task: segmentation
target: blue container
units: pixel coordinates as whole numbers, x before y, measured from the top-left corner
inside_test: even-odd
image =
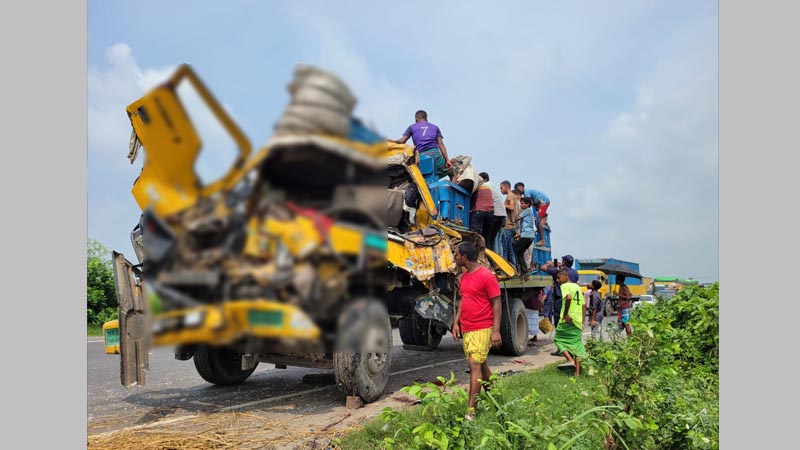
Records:
[[[435,168],[435,163],[433,158],[427,155],[421,155],[419,161],[418,167],[426,182],[430,186],[430,185],[439,181],[439,178],[436,173]]]
[[[466,228],[469,228],[469,218],[470,196],[467,191],[456,184],[448,181],[437,181],[429,184],[429,188],[434,201],[439,211],[439,217],[443,220],[458,224]]]

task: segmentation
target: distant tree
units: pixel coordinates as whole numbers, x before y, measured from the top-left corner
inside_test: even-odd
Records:
[[[101,325],[106,321],[115,319],[117,315],[117,304],[110,250],[97,240],[89,238],[87,242],[87,324],[92,325]]]

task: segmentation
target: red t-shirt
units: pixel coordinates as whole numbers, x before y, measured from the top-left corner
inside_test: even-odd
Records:
[[[481,266],[472,273],[466,272],[462,275],[460,287],[462,295],[460,325],[463,332],[473,331],[493,327],[493,315],[491,299],[500,296],[500,286],[494,274],[485,267]]]

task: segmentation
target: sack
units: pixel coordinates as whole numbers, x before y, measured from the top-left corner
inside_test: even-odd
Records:
[[[546,334],[550,333],[553,329],[553,326],[548,317],[545,317],[539,320],[539,329],[541,333]]]

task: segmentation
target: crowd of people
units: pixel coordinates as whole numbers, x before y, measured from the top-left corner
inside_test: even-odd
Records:
[[[408,127],[401,138],[388,141],[403,144],[410,138],[419,154],[432,156],[437,175],[459,185],[471,196],[469,222],[470,230],[482,236],[486,247],[491,249],[516,266],[517,272],[524,281],[536,270],[553,276],[554,284],[542,290],[529,308],[529,345],[536,345],[539,307],[555,328],[553,341],[557,349],[551,355],[563,356],[566,361],[558,368],[570,371],[577,377],[580,373],[580,361],[586,353],[583,343],[584,319],[588,317],[587,321],[593,335],[600,339],[603,316],[602,301],[598,292],[601,282],[594,280],[584,295],[578,283],[578,273],[573,267],[575,259],[570,254],[538,266],[531,256],[533,247],[546,245],[545,233],[550,200],[544,192],[527,188],[521,180],[513,185],[507,180],[500,182],[499,189],[494,186],[488,173],[476,171],[469,156],[461,155],[449,159],[440,128],[427,120],[427,112],[420,110],[415,113],[415,123]],[[478,263],[479,250],[472,242],[462,242],[455,251],[455,262],[464,270],[460,284],[461,301],[457,306],[451,332],[455,340],[463,340],[464,351],[470,371],[469,398],[465,419],[473,420],[478,393],[482,388],[487,389],[491,373],[487,360],[489,349],[501,345],[500,323],[501,307],[499,282],[493,273]],[[620,289],[621,321],[629,335],[630,292]]]
[[[438,126],[428,121],[427,112],[419,109],[415,114],[415,122],[408,127],[400,139],[389,139],[389,142],[404,144],[411,138],[418,153],[432,157],[438,178],[445,178],[463,188],[471,197],[470,201],[469,230],[482,236],[486,247],[494,251],[515,266],[518,274],[526,281],[537,268],[531,254],[534,246],[546,246],[544,230],[547,225],[548,209],[551,201],[546,194],[538,190],[526,188],[524,182],[516,182],[512,190],[510,180],[501,181],[498,189],[492,182],[487,172],[477,172],[469,156],[461,154],[449,159],[441,130]],[[407,198],[416,204],[418,194],[414,192]]]

